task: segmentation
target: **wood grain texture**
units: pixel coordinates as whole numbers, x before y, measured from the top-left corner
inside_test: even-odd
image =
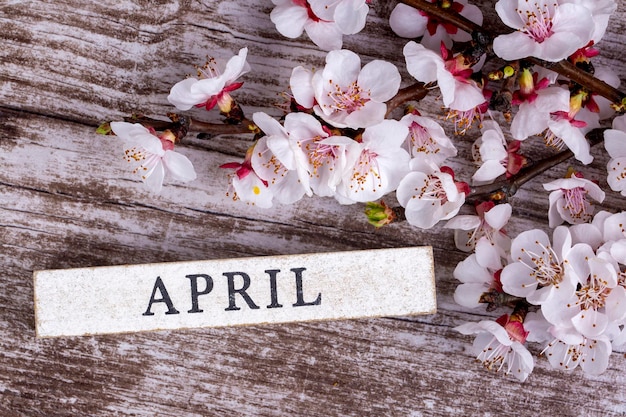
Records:
[[[321,66],[325,55],[304,37],[294,40],[279,37],[269,19],[271,1],[181,0],[19,1],[0,1],[0,261],[0,416],[144,416],[295,415],[320,416],[521,415],[626,415],[626,359],[623,352],[613,353],[608,370],[599,377],[553,371],[541,357],[526,384],[484,371],[470,353],[471,340],[451,329],[465,321],[498,316],[457,306],[451,297],[457,284],[451,271],[466,255],[454,249],[451,232],[440,225],[424,232],[402,223],[374,231],[365,222],[360,205],[342,206],[329,199],[305,199],[294,205],[266,211],[232,201],[225,195],[226,178],[217,165],[240,159],[250,142],[246,137],[227,136],[206,140],[191,138],[179,149],[195,164],[200,178],[186,185],[168,181],[160,195],[149,194],[124,165],[116,138],[98,136],[93,131],[101,120],[118,119],[132,111],[157,116],[172,110],[165,99],[170,87],[209,55],[224,59],[246,45],[253,70],[237,94],[247,113],[263,109],[277,116],[293,65]],[[40,340],[34,334],[32,270],[406,246],[426,244],[434,246],[439,312],[435,315],[422,317],[276,325]],[[405,85],[409,85],[400,51],[405,42],[394,37],[386,22],[393,2],[374,3],[365,31],[345,39],[344,46],[359,53],[365,62],[379,57],[399,65]],[[526,185],[512,201],[514,216],[509,228],[511,235],[535,227],[547,230],[547,196],[540,183],[562,176],[563,166]],[[626,41],[626,5],[620,1],[617,15],[612,17],[599,62],[612,67],[625,82],[626,68],[623,52]],[[468,179],[474,167],[467,161],[473,137],[458,138],[459,156],[454,165],[460,178]],[[584,172],[607,188],[605,176],[606,156],[595,149],[596,160]],[[432,94],[419,107],[424,114],[441,117],[440,104]],[[603,206],[610,211],[624,210],[624,199],[610,192]],[[194,115],[216,121],[217,117],[196,111]],[[497,22],[493,10],[484,21]],[[527,149],[537,158],[540,151]]]

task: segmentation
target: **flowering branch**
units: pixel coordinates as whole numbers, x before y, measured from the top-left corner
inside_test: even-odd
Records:
[[[474,201],[488,199],[493,199],[506,201],[514,195],[522,185],[536,177],[551,168],[573,157],[574,153],[568,149],[544,159],[521,170],[510,178],[489,184],[471,187],[467,198]],[[604,140],[603,136],[606,129],[602,128],[598,128],[593,130],[586,135],[591,147],[600,143]]]
[[[569,79],[621,106],[626,105],[626,94],[625,94],[589,73],[580,69],[570,62],[566,60],[562,60],[557,62],[550,62],[533,57],[528,57],[524,59],[534,64],[555,72]],[[490,49],[494,38],[497,34],[492,32],[462,16],[450,8],[441,7],[436,3],[432,3],[427,0],[400,0],[400,2],[420,10],[443,22],[454,25],[458,28],[471,34],[474,41],[480,45],[480,47]]]

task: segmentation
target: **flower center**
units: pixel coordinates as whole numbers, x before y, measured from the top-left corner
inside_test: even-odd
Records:
[[[332,170],[338,154],[339,145],[329,145],[320,143],[321,140],[326,139],[316,135],[316,137],[303,141],[300,145],[307,155],[309,164],[312,166],[311,176],[319,177],[318,170],[325,166],[329,166],[329,170]]]
[[[562,282],[564,274],[563,268],[560,264],[558,258],[550,246],[546,247],[537,241],[535,242],[542,250],[540,254],[522,248],[522,252],[528,256],[532,265],[521,260],[521,257],[518,261],[533,271],[529,275],[534,277],[540,285],[544,286],[553,285],[556,287]]]
[[[411,126],[409,127],[410,139],[415,154],[420,152],[428,154],[438,154],[441,150],[436,141],[431,136],[426,128],[416,122],[412,122]]]
[[[584,310],[590,309],[597,310],[605,306],[606,299],[612,289],[607,287],[608,283],[606,280],[602,279],[595,274],[594,274],[588,278],[587,284],[582,286],[576,293],[578,300],[577,304]]]
[[[541,43],[553,34],[552,28],[553,24],[553,16],[558,3],[549,3],[541,1],[543,2],[535,2],[534,5],[527,2],[525,7],[521,9],[516,9],[516,11],[519,15],[521,20],[524,22],[524,26],[521,30],[535,41]]]
[[[378,180],[378,186],[382,188],[382,183],[377,162],[377,154],[365,148],[361,153],[353,169],[352,182],[356,182],[357,189],[354,191],[364,190],[364,186],[370,174],[376,180]],[[350,188],[354,188],[354,184],[350,184]],[[374,184],[374,189],[377,187]]]
[[[563,208],[569,211],[573,219],[586,219],[590,214],[587,210],[590,204],[586,198],[587,192],[583,187],[577,187],[572,189],[562,189],[564,196],[565,204]]]
[[[327,93],[328,96],[334,103],[326,106],[331,108],[334,111],[345,111],[349,114],[357,110],[363,106],[370,100],[370,92],[361,89],[361,87],[355,81],[349,85],[347,89],[343,90],[338,84],[334,84],[333,90]],[[333,84],[332,79],[329,83]]]
[[[565,143],[564,142],[561,138],[557,136],[549,129],[547,129],[544,133],[544,137],[543,135],[545,145],[556,150],[561,150],[565,147]]]
[[[447,196],[440,178],[435,175],[429,174],[424,181],[424,185],[420,188],[415,188],[416,194],[414,194],[412,198],[425,199],[439,200],[441,204],[445,204],[448,201]],[[436,204],[433,200],[432,205]]]

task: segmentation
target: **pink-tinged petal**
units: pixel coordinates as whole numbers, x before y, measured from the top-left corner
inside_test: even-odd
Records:
[[[227,63],[225,68],[222,74],[222,78],[225,80],[225,84],[228,85],[232,84],[237,78],[246,73],[250,71],[250,66],[247,62],[247,58],[248,48],[241,48],[237,55],[231,57]]]
[[[476,84],[458,81],[455,81],[455,89],[453,99],[445,95],[443,89],[442,92],[444,104],[451,109],[459,111],[468,111],[486,102],[486,100],[481,89]]]
[[[562,140],[569,149],[573,152],[576,159],[586,165],[592,162],[593,158],[590,153],[590,147],[589,143],[580,130],[572,125],[569,120],[559,120],[548,122],[548,128],[558,137]]]
[[[497,205],[485,213],[485,220],[493,229],[498,230],[502,229],[508,222],[511,216],[512,212],[512,207],[509,203]]]
[[[164,155],[163,145],[159,139],[141,124],[135,124],[124,122],[111,122],[110,125],[112,130],[119,138],[123,140],[126,148],[136,146],[144,150],[143,151],[160,157]]]
[[[312,108],[314,104],[314,90],[311,81],[313,76],[312,72],[300,66],[293,68],[289,84],[295,101],[302,106],[308,109]]]
[[[617,284],[617,273],[615,267],[609,262],[600,258],[594,257],[589,260],[590,270],[590,275],[593,277],[597,277],[603,281],[605,286],[609,288],[614,288]]]
[[[471,230],[475,229],[479,226],[481,222],[479,217],[475,215],[459,215],[454,218],[448,221],[444,227],[447,228],[452,229]]]
[[[591,12],[588,8],[577,4],[568,3],[559,5],[555,12],[552,29],[555,33],[549,39],[560,33],[570,33],[570,48],[576,48],[574,51],[586,45],[591,39],[594,29],[594,24]]]
[[[387,108],[386,104],[374,101],[368,101],[363,106],[349,114],[343,112],[334,113],[329,116],[319,114],[326,121],[336,127],[342,128],[347,127],[354,129],[363,128],[370,128],[378,124],[384,120],[385,115]]]
[[[203,99],[196,104],[202,103],[211,97],[221,92],[225,85],[225,80],[221,77],[201,79],[189,86],[192,97],[202,97]]]
[[[511,347],[515,353],[511,360],[510,369],[510,373],[517,379],[521,382],[524,382],[532,371],[534,367],[534,359],[530,352],[519,342],[514,342]]]
[[[295,6],[292,4],[275,7],[270,14],[270,18],[276,27],[277,31],[282,35],[289,38],[296,38],[302,35],[305,23],[309,20],[307,9],[304,7]]]
[[[571,226],[569,230],[572,238],[572,244],[585,243],[589,245],[593,249],[591,250],[596,250],[603,243],[601,231],[594,225],[586,223],[580,224]]]
[[[472,4],[467,4],[467,1],[456,1],[463,4],[463,9],[460,14],[469,20],[481,26],[483,22],[483,15],[481,10],[476,6]],[[452,38],[456,41],[459,40]]]
[[[453,273],[453,276],[462,283],[479,283],[483,288],[488,287],[493,282],[494,278],[492,273],[478,263],[476,255],[472,254],[462,261],[458,263]]]
[[[626,114],[617,117],[613,119],[612,126],[613,129],[623,131],[621,132],[626,132]]]
[[[491,243],[486,237],[481,237],[476,244],[476,258],[478,263],[484,267],[488,268],[494,271],[501,269],[502,267],[501,254],[500,256],[501,250],[496,245]]]
[[[359,32],[364,28],[369,10],[366,0],[345,0],[338,3],[333,16],[336,23],[343,33],[347,35],[355,34]]]
[[[256,174],[253,173],[241,179],[234,177],[232,183],[234,189],[241,201],[254,205],[261,208],[268,208],[272,207],[273,194],[263,182]]]
[[[567,277],[571,277],[572,282],[585,283],[590,273],[590,267],[588,261],[594,257],[594,253],[590,246],[585,243],[579,243],[574,245],[567,255],[567,258],[564,262],[565,272]]]
[[[518,4],[518,0],[500,0],[495,4],[495,9],[498,15],[504,24],[514,29],[520,29],[524,26],[524,22],[520,18],[519,14],[517,12]]]
[[[163,163],[174,179],[185,182],[196,180],[197,175],[192,163],[186,156],[174,151],[166,151],[163,158]]]
[[[604,220],[603,230],[604,242],[613,241],[611,240],[617,241],[626,238],[626,212],[619,212],[621,213],[614,214],[606,218],[605,222]]]
[[[528,342],[532,342],[541,343],[545,342],[551,339],[551,335],[548,330],[551,325],[543,316],[540,310],[536,312],[531,312],[527,313],[526,317],[523,324],[525,330],[529,332],[527,339]]]
[[[581,361],[580,366],[584,372],[590,375],[599,375],[605,372],[608,366],[610,356],[612,351],[612,347],[610,341],[605,336],[599,336],[596,340],[590,341],[583,347],[584,360]]]
[[[486,183],[491,182],[500,176],[506,173],[506,169],[499,161],[495,160],[489,160],[484,162],[474,174],[471,179],[476,183]]]
[[[532,56],[538,55],[539,50],[538,45],[536,42],[523,32],[515,32],[509,34],[497,36],[493,42],[493,47],[494,53],[504,60],[511,61]]]
[[[324,131],[320,122],[313,116],[309,114],[297,112],[298,113],[290,113],[285,116],[284,125],[285,129],[293,139],[300,140],[313,138],[317,136],[323,138],[328,136],[328,133]]]
[[[317,22],[309,21],[303,26],[310,39],[321,49],[327,51],[339,50],[342,46],[342,40],[343,34],[335,22],[327,22],[321,21]]]
[[[413,41],[409,41],[405,46],[403,50],[407,66],[407,70],[409,74],[419,81],[426,83],[437,81],[438,68],[443,68],[443,59],[436,53]]]
[[[582,358],[582,355],[572,355],[572,350],[571,346],[560,341],[555,341],[548,345],[545,351],[545,355],[553,368],[561,370],[570,371],[576,368],[579,364]]]
[[[381,103],[387,101],[397,94],[401,81],[401,77],[396,66],[388,62],[378,60],[374,60],[364,66],[358,76],[358,85],[363,89],[369,91],[370,95],[372,99]]]
[[[624,196],[626,196],[626,157],[621,157],[619,158],[611,159],[607,165],[607,182],[612,190],[620,193]]]
[[[551,246],[547,234],[541,230],[537,229],[532,229],[521,233],[513,240],[511,248],[511,256],[514,262],[520,260],[524,262],[530,262],[529,256],[524,252],[527,250],[541,254],[543,251],[542,247],[545,248]]]
[[[429,229],[439,222],[442,216],[442,209],[439,203],[429,200],[413,199],[408,201],[405,212],[407,220],[411,225],[425,229]]]
[[[577,315],[572,318],[572,323],[576,329],[579,332],[586,337],[591,338],[596,338],[604,332],[608,324],[608,319],[605,314],[592,309],[588,309],[586,310],[581,310]]]
[[[564,193],[560,190],[552,192],[549,196],[549,208],[548,213],[549,227],[553,228],[563,223],[564,220],[560,212],[556,207],[563,204],[564,198]]]
[[[422,36],[425,32],[428,21],[428,17],[424,16],[416,9],[410,6],[400,3],[394,7],[389,18],[389,23],[392,29],[398,36],[406,38],[416,38]]]
[[[512,137],[517,140],[524,140],[530,136],[538,135],[546,129],[549,121],[550,121],[550,112],[539,110],[534,103],[523,102],[520,105],[517,113],[514,117],[510,128]],[[569,98],[569,93],[565,92],[567,95]]]
[[[396,191],[396,196],[401,206],[406,208],[407,205],[411,199],[413,199],[416,194],[416,189],[422,186],[427,183],[428,179],[427,175],[425,173],[416,171],[412,171],[405,176],[398,187]]]
[[[604,144],[605,148],[609,155],[613,158],[622,158],[626,157],[626,132],[620,130],[611,129],[604,131]],[[618,118],[614,119],[614,123]]]
[[[380,154],[384,154],[388,149],[400,148],[405,139],[408,134],[408,128],[403,124],[395,120],[384,120],[381,122],[366,129],[363,134],[363,143],[370,149]]]
[[[255,112],[253,115],[253,121],[261,130],[266,136],[277,135],[287,137],[287,133],[285,129],[280,124],[277,120],[263,112]]]
[[[469,283],[465,283],[459,285],[456,289],[454,295],[454,299],[456,303],[464,307],[469,308],[474,308],[478,307],[482,305],[479,301],[482,294],[488,291],[488,287],[483,284]]]
[[[611,244],[609,249],[611,257],[616,261],[621,264],[626,264],[626,239],[620,239],[622,240],[615,241]]]
[[[532,56],[551,62],[557,62],[566,58],[588,43],[589,39],[585,40],[587,36],[581,37],[576,36],[571,32],[559,32],[552,35],[539,45],[536,51]]]
[[[567,326],[555,325],[551,326],[548,330],[551,335],[556,338],[560,341],[566,344],[573,345],[580,345],[584,344],[586,340],[571,324]]]
[[[358,55],[351,51],[347,50],[335,50],[328,53],[326,59],[326,64],[322,73],[325,83],[332,79],[332,83],[341,86],[342,88],[346,88],[351,84],[357,80],[361,69],[361,61]]]
[[[189,110],[195,105],[204,102],[209,96],[196,90],[191,91],[193,86],[200,81],[195,78],[187,78],[177,83],[171,88],[170,93],[166,99],[179,110]],[[211,95],[217,94],[220,91],[218,90]]]
[[[533,274],[533,270],[518,262],[515,262],[508,265],[502,270],[501,277],[501,281],[504,291],[512,295],[520,297],[526,297],[534,292],[537,288],[538,283]]]
[[[297,165],[292,147],[290,145],[290,141],[286,136],[278,135],[271,136],[266,136],[266,146],[269,150],[287,170],[296,170]],[[258,154],[268,152],[263,149],[257,144],[253,153]],[[268,176],[262,175],[255,167],[255,169],[263,179],[269,180]]]
[[[292,204],[300,200],[305,195],[305,189],[299,179],[298,173],[295,171],[288,171],[284,179],[275,185],[270,185],[275,200],[282,204]]]
[[[534,305],[543,305],[554,295],[555,287],[551,285],[539,288],[535,291],[531,293],[526,297],[528,302]]]
[[[621,286],[617,286],[611,289],[611,293],[607,297],[605,305],[606,307],[606,313],[609,320],[613,322],[619,322],[623,321],[626,317],[626,289]]]
[[[162,162],[160,160],[147,173],[142,176],[142,178],[147,188],[151,191],[155,193],[159,193],[161,191],[165,174],[165,169]]]

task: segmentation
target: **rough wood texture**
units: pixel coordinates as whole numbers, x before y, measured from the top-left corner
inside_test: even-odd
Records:
[[[100,120],[118,119],[133,110],[154,116],[171,111],[166,99],[169,88],[209,54],[221,59],[248,45],[253,70],[237,95],[249,115],[262,107],[279,116],[280,92],[286,91],[291,66],[320,66],[325,55],[304,38],[290,41],[277,34],[269,19],[270,1],[180,0],[19,1],[3,0],[0,4],[0,261],[2,266],[0,300],[0,416],[150,416],[279,415],[336,416],[503,415],[626,415],[625,354],[613,353],[608,371],[599,377],[555,372],[541,358],[526,384],[484,371],[469,354],[471,339],[451,330],[456,325],[488,315],[484,310],[470,311],[455,305],[453,268],[465,255],[453,249],[452,232],[439,226],[424,232],[403,223],[375,231],[366,224],[359,205],[341,206],[329,199],[306,199],[292,206],[267,211],[233,202],[225,196],[226,178],[217,165],[240,158],[249,143],[244,137],[221,137],[208,141],[192,139],[179,148],[198,167],[199,179],[187,185],[168,182],[161,195],[150,195],[124,167],[117,139],[93,133]],[[44,269],[422,245],[434,245],[438,291],[438,314],[423,317],[277,325],[39,340],[34,333],[32,270]],[[400,50],[405,42],[394,37],[385,21],[394,3],[375,4],[364,32],[345,39],[345,46],[359,53],[364,61],[382,57],[404,67]],[[514,217],[508,230],[513,234],[532,227],[547,229],[547,196],[540,183],[563,175],[563,167],[549,171],[520,191],[514,200]],[[625,81],[626,6],[622,2],[601,45],[601,63],[612,66]],[[458,176],[467,179],[473,168],[467,161],[470,139],[459,138]],[[605,156],[599,155],[585,173],[605,186]],[[615,211],[624,209],[623,199],[610,192],[603,207]],[[440,116],[438,103],[430,96],[420,108],[424,113]],[[484,20],[496,22],[493,11]]]

